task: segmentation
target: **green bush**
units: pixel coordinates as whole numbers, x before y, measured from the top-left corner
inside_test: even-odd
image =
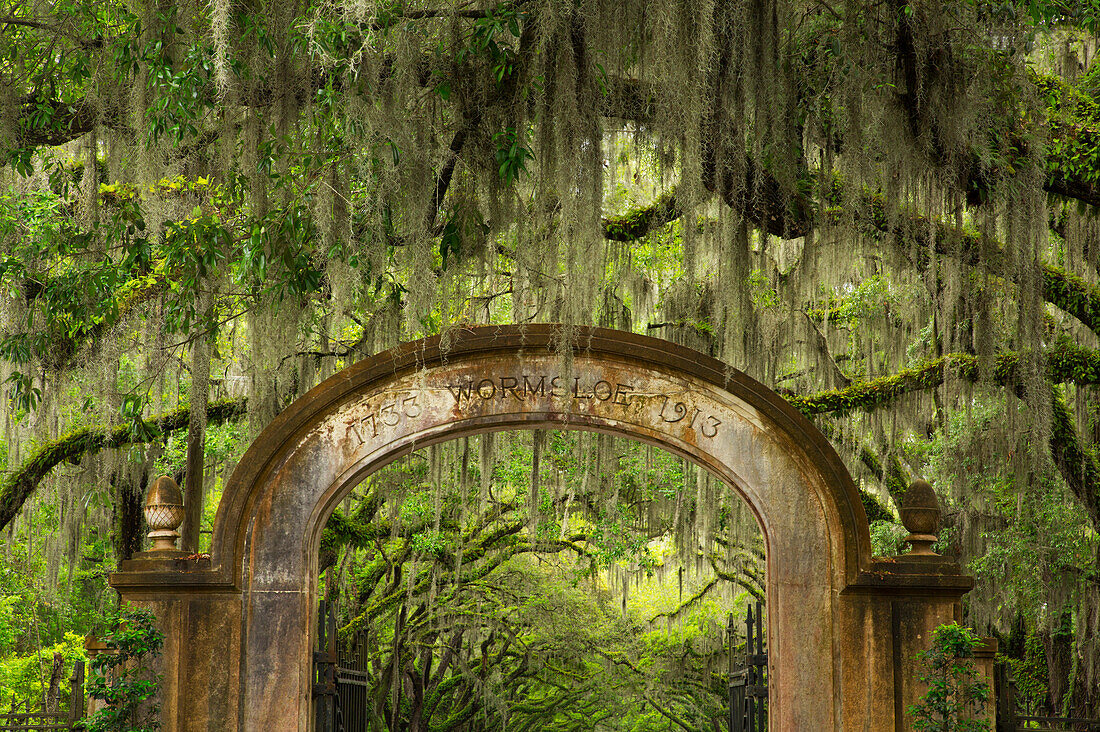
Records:
[[[151,732],[159,728],[158,707],[155,701],[159,684],[159,678],[149,666],[159,654],[163,643],[163,634],[157,630],[155,618],[150,611],[139,609],[123,609],[108,619],[108,633],[104,640],[115,651],[101,654],[92,659],[88,690],[88,695],[105,702],[106,706],[87,719],[86,728],[89,732]]]
[[[991,695],[990,688],[979,676],[972,663],[975,647],[982,642],[973,631],[955,623],[940,625],[934,632],[931,648],[919,654],[923,673],[918,677],[930,687],[918,703],[909,707],[907,712],[911,715],[914,730],[933,732],[968,732],[990,729],[989,722],[974,718],[981,714]]]

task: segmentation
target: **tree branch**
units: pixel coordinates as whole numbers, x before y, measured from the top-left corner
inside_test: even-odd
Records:
[[[676,189],[664,194],[648,206],[631,211],[619,217],[606,217],[602,220],[603,236],[609,240],[623,242],[636,241],[649,233],[681,217],[683,212],[677,200]]]
[[[685,600],[677,607],[669,611],[656,614],[649,622],[652,623],[662,617],[673,618],[699,600],[718,584],[718,577],[712,579],[707,583],[698,591]]]
[[[1051,401],[1052,415],[1050,446],[1053,460],[1075,496],[1079,499],[1089,516],[1094,530],[1100,525],[1100,473],[1094,456],[1086,450],[1082,449],[1076,428],[1064,398],[1058,389],[1054,389]]]
[[[806,396],[787,394],[784,398],[807,416],[826,413],[843,414],[856,409],[871,410],[882,406],[905,394],[933,389],[943,384],[947,372],[969,382],[977,382],[981,375],[978,358],[967,354],[950,354],[919,367],[904,370],[893,375],[854,385],[847,388]],[[1052,431],[1050,439],[1050,449],[1059,472],[1088,514],[1094,529],[1100,529],[1100,471],[1093,456],[1082,448],[1069,411],[1060,393],[1055,388],[1052,400]],[[1062,343],[1047,355],[1048,375],[1052,383],[1100,384],[1100,354],[1069,344]],[[1007,352],[996,358],[991,375],[993,383],[1011,387],[1018,396],[1023,397],[1023,389],[1017,382],[1018,355]]]
[[[678,717],[661,707],[657,703],[653,698],[651,694],[643,693],[643,697],[651,704],[656,711],[687,732],[695,732],[694,729]]]
[[[99,37],[89,40],[67,30],[60,26],[30,19],[11,16],[0,17],[0,25],[13,25],[46,31],[58,36],[63,36],[69,39],[79,46],[86,49],[103,47],[104,43],[103,39]]]
[[[0,485],[0,530],[6,527],[14,518],[42,480],[61,462],[78,460],[83,456],[97,453],[103,449],[148,442],[133,435],[129,424],[112,428],[102,427],[80,428],[44,446],[25,461],[20,468],[6,477]],[[246,399],[240,398],[209,404],[207,411],[207,424],[218,424],[239,418],[246,413]],[[162,434],[187,428],[189,424],[189,407],[186,406],[146,420],[150,424],[155,425]]]
[[[34,97],[25,100],[16,127],[16,143],[21,147],[57,146],[81,137],[93,129],[97,120],[97,110],[86,98],[70,104],[55,99],[45,100]],[[50,126],[32,125],[31,120],[41,117],[47,109]]]
[[[807,416],[826,413],[844,414],[853,410],[870,410],[884,405],[905,394],[936,388],[944,382],[946,372],[964,380],[976,383],[980,377],[979,357],[968,354],[950,354],[917,367],[902,370],[895,374],[864,382],[857,383],[845,388],[805,396],[787,392],[783,394],[788,401]],[[1047,355],[1048,376],[1053,383],[1073,383],[1084,385],[1100,383],[1100,352],[1092,351],[1063,341],[1049,351]],[[994,360],[991,375],[994,382],[1003,385],[1014,383],[1019,359],[1018,354],[1009,352],[998,355]]]

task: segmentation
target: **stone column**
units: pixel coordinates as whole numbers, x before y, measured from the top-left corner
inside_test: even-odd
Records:
[[[924,481],[915,481],[907,491],[901,511],[903,524],[910,532],[907,541],[913,549],[904,555],[873,559],[871,571],[865,573],[844,591],[846,613],[843,634],[861,643],[845,660],[852,659],[851,670],[845,674],[845,706],[853,711],[846,716],[846,728],[858,728],[864,719],[859,710],[859,704],[865,697],[876,711],[870,716],[868,729],[887,729],[908,732],[913,728],[907,710],[925,693],[927,686],[919,680],[921,668],[917,655],[930,647],[934,629],[943,624],[961,621],[961,599],[973,586],[973,579],[964,573],[957,562],[932,551],[940,526],[940,508],[932,486]],[[975,666],[993,689],[992,656],[983,651],[977,655]],[[856,660],[861,651],[863,658],[862,665]],[[882,707],[893,706],[889,712]]]
[[[190,555],[176,548],[177,530],[183,519],[182,495],[172,478],[161,477],[150,488],[144,511],[154,545],[149,551],[135,553],[132,559],[120,562],[118,571],[110,576],[110,585],[118,591],[122,602],[151,610],[165,639],[156,669],[160,676],[160,712],[162,729],[177,732],[239,729],[241,626],[242,593],[212,568],[209,556]]]
[[[984,719],[988,721],[992,730],[996,722],[998,683],[998,676],[995,669],[995,658],[998,651],[998,642],[996,638],[984,638],[982,645],[975,650],[974,666],[989,685],[990,689],[990,697],[985,709]]]
[[[240,674],[242,643],[242,594],[211,571],[210,559],[132,559],[120,563],[119,571],[111,575],[111,585],[119,592],[121,601],[151,610],[165,639],[157,670],[160,675],[161,729],[172,732],[208,732],[215,730],[230,732],[240,729],[239,720],[241,687]]]

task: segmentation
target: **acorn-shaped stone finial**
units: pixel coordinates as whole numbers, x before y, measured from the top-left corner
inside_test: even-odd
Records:
[[[148,535],[154,542],[153,551],[158,552],[173,551],[177,549],[176,542],[179,536],[177,530],[184,520],[183,496],[175,480],[167,476],[161,476],[153,483],[148,492],[144,509],[144,516],[151,530]]]
[[[912,547],[910,554],[936,556],[930,547],[937,541],[940,528],[941,511],[936,493],[929,482],[922,480],[916,480],[910,485],[905,494],[900,511],[902,523],[911,534],[905,539]]]

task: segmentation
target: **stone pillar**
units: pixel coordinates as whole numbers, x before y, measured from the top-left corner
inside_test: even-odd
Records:
[[[995,658],[998,651],[998,641],[994,638],[983,638],[983,644],[975,650],[975,656],[974,665],[978,672],[990,686],[990,697],[985,709],[984,719],[988,721],[992,730],[996,722],[998,687],[999,678],[995,668]]]
[[[941,515],[937,497],[931,485],[924,481],[915,481],[906,493],[901,513],[903,523],[910,533],[906,540],[912,548],[908,553],[890,558],[875,558],[870,570],[844,592],[851,597],[852,623],[861,622],[864,627],[867,683],[875,689],[875,699],[892,698],[894,730],[909,732],[913,727],[907,711],[925,693],[927,686],[918,679],[922,669],[917,655],[930,647],[934,629],[943,624],[961,621],[961,598],[973,587],[973,579],[964,573],[957,562],[934,552],[931,547],[938,539]],[[987,647],[977,655],[975,666],[993,689],[992,653]],[[875,715],[872,729],[884,729],[885,715]],[[859,688],[853,682],[846,694]],[[849,633],[859,636],[854,627]]]
[[[160,705],[162,729],[176,731],[237,730],[239,717],[242,592],[212,569],[209,557],[188,554],[176,548],[177,530],[183,519],[182,494],[172,478],[161,476],[149,489],[144,512],[154,547],[120,563],[118,571],[110,576],[110,585],[119,592],[121,602],[151,610],[165,639],[156,669],[160,677]]]
[[[924,693],[915,656],[930,646],[933,631],[937,626],[960,619],[960,598],[973,587],[973,579],[961,573],[957,564],[948,561],[909,563],[892,558],[874,558],[870,571],[864,573],[840,594],[840,636],[846,640],[840,649],[843,672],[841,697],[844,708],[844,729],[862,729],[906,732],[911,729],[905,709]]]
[[[101,654],[114,652],[109,647],[94,634],[87,634],[85,638],[84,648],[87,659],[86,672],[86,679],[91,670],[91,664],[94,659]],[[84,717],[89,717],[105,707],[105,701],[88,695],[85,698]]]
[[[208,732],[215,730],[230,732],[240,729],[239,719],[241,690],[242,616],[242,593],[231,585],[216,581],[208,559],[138,559],[120,562],[119,571],[111,575],[111,585],[118,591],[123,602],[148,609],[154,614],[165,640],[156,670],[161,675],[160,688],[161,729],[173,732]]]
[[[961,620],[961,598],[973,587],[973,581],[954,560],[932,552],[939,528],[939,506],[931,486],[920,480],[909,489],[901,512],[913,551],[899,556],[873,558],[871,567],[841,591],[839,598],[839,636],[845,640],[839,650],[842,673],[843,728],[907,732],[913,729],[906,709],[923,695],[927,687],[919,681],[920,666],[916,655],[930,647],[934,629],[943,624]]]

